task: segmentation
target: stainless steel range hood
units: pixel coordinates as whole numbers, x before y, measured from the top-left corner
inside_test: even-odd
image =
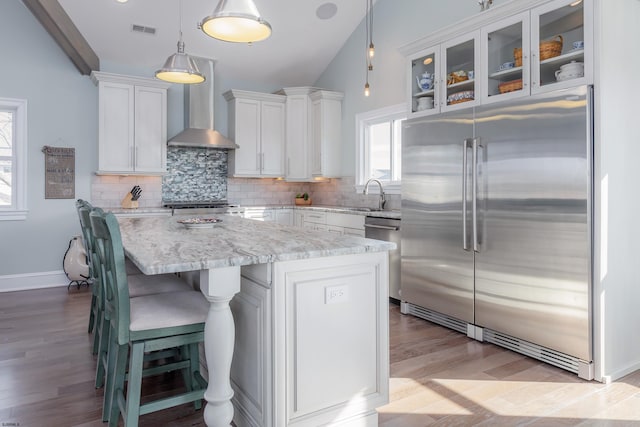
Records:
[[[202,84],[184,85],[184,105],[185,129],[176,135],[168,141],[168,146],[209,148],[216,149],[234,149],[239,148],[235,143],[214,129],[214,87],[213,60],[191,56],[206,79]]]

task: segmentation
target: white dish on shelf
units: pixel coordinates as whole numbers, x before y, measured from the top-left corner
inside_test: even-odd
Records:
[[[187,228],[210,228],[219,223],[223,220],[216,218],[188,218],[186,219],[178,220],[177,222],[184,225]]]

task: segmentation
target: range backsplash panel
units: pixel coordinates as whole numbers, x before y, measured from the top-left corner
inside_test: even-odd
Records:
[[[227,200],[227,152],[223,150],[218,150],[203,148],[167,147],[167,174],[163,177],[162,188],[162,201],[200,201]]]

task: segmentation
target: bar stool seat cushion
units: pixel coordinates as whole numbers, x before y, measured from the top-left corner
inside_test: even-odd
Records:
[[[169,292],[138,297],[130,299],[130,331],[144,331],[165,328],[171,328],[202,323],[202,329],[209,310],[210,304],[199,291],[189,291]]]

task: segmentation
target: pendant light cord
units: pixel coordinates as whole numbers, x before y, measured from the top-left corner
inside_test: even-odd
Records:
[[[183,11],[183,1],[181,0],[179,0],[179,39],[181,43],[182,41],[182,23],[183,15],[182,17]]]

